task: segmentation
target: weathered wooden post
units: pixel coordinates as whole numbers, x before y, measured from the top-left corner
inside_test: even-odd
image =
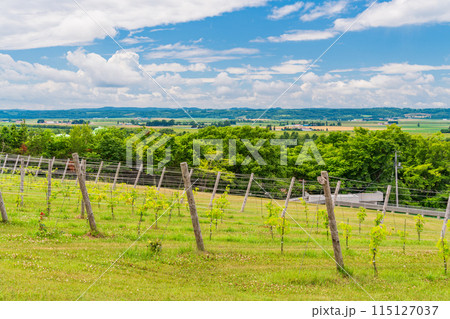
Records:
[[[35,177],[37,177],[39,172],[43,157],[42,155],[39,160],[37,168],[35,173]]]
[[[17,155],[16,161],[13,169],[12,174],[13,175],[15,174],[18,163],[21,157],[20,155]]]
[[[318,182],[323,186],[327,211],[328,215],[330,232],[331,234],[334,253],[334,258],[337,265],[337,270],[340,271],[344,270],[344,263],[340,244],[338,231],[334,211],[334,207],[329,183],[328,172],[323,170],[318,178]]]
[[[66,175],[67,171],[70,161],[70,159],[67,159],[64,171],[62,176],[61,183],[63,183]]]
[[[1,190],[0,193],[0,211],[2,219],[2,222],[6,223],[7,221],[8,223],[8,218],[5,206],[2,195]]]
[[[1,172],[1,174],[3,174],[6,167],[8,158],[8,154],[6,154],[5,157],[3,165]]]
[[[190,179],[191,178],[194,170],[195,169],[191,168],[189,174]]]
[[[251,173],[248,184],[244,199],[242,205],[240,212],[244,212],[244,211],[248,197],[250,192],[253,179],[254,175],[254,173]]]
[[[49,160],[48,167],[47,180],[48,184],[47,195],[47,216],[49,216],[51,211],[51,202],[52,184],[52,176],[53,160]]]
[[[333,199],[333,205],[336,206],[338,196],[341,184],[341,183],[340,179],[337,183],[334,194]]]
[[[285,204],[282,211],[281,216],[283,223],[282,227],[281,242],[281,253],[283,253],[284,239],[285,220],[285,215],[288,207],[289,201],[291,197],[293,187],[295,183],[295,177],[292,177],[288,191],[285,202]]]
[[[20,160],[21,164],[20,165],[20,187],[21,201],[20,206],[24,206],[24,185],[25,175],[24,160],[22,157]]]
[[[78,178],[83,199],[85,208],[86,208],[88,219],[91,231],[93,232],[97,232],[97,228],[89,197],[84,176],[83,175],[79,160],[78,154],[77,153],[73,153],[72,155],[77,175]]]
[[[191,182],[189,177],[188,166],[186,162],[180,163],[180,165],[186,194],[189,206],[190,213],[195,236],[196,240],[197,248],[200,252],[205,250],[200,226],[199,223],[194,196],[193,194]]]
[[[97,176],[96,174],[95,184],[97,184],[99,180],[100,175],[102,170],[103,164],[105,162],[101,161],[98,171]]]
[[[448,204],[447,202],[446,212],[444,218],[443,224],[441,232],[441,239],[444,239],[445,237],[446,229],[448,221],[450,217],[450,196],[449,194]]]
[[[121,162],[119,162],[117,168],[115,175],[113,184],[112,189],[113,190],[117,189],[116,188],[116,185],[118,178],[120,172]]]
[[[27,159],[26,166],[25,164],[25,169],[28,168],[31,157],[31,155],[29,155]]]
[[[157,190],[159,191],[161,187],[164,176],[166,169],[166,167],[163,167],[163,170],[162,170],[160,178],[158,183]]]
[[[391,189],[391,185],[388,185],[386,192],[383,208],[382,212],[383,216],[382,221],[381,219],[381,224],[383,224],[389,200]]]
[[[302,197],[304,200],[305,196],[305,181],[306,180],[302,179]]]
[[[213,205],[213,201],[219,184],[220,180],[221,173],[220,170],[217,174],[216,180],[215,183],[211,197],[209,207],[211,209]]]
[[[86,160],[84,159],[82,159],[81,164],[81,168],[83,177],[86,182]],[[85,212],[85,203],[83,198],[82,197],[81,203],[80,215],[84,220]]]
[[[140,176],[143,170],[143,164],[142,162],[138,171],[134,185],[134,188],[136,188],[138,184]]]

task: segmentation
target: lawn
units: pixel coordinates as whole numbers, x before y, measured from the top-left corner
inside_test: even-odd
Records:
[[[138,236],[139,209],[142,205],[146,188],[139,187],[134,212],[120,195],[130,193],[132,186],[119,185],[115,198],[119,204],[114,210],[114,219],[107,202],[109,185],[89,183],[92,204],[98,228],[104,237],[96,238],[89,235],[89,225],[85,219],[80,218],[80,198],[74,181],[70,180],[62,184],[54,180],[54,191],[61,191],[53,201],[50,215],[43,219],[47,232],[39,232],[39,213],[46,210],[46,182],[44,178],[26,177],[24,207],[17,207],[18,177],[4,174],[0,178],[0,185],[8,212],[10,223],[0,225],[0,300],[279,300],[396,300],[450,300],[449,277],[444,275],[442,261],[435,247],[443,221],[425,217],[425,228],[418,242],[413,216],[388,213],[384,221],[391,234],[382,242],[377,259],[379,274],[375,279],[370,259],[369,233],[377,212],[369,210],[360,235],[358,231],[357,209],[336,207],[336,217],[339,223],[349,221],[353,228],[348,250],[340,228],[341,243],[345,264],[351,274],[351,278],[338,274],[332,258],[332,245],[321,222],[317,224],[315,214],[321,206],[309,205],[308,221],[302,204],[291,201],[288,211],[290,230],[285,239],[284,254],[280,254],[280,236],[275,230],[273,240],[269,227],[264,223],[267,212],[264,204],[270,200],[250,197],[244,214],[239,212],[243,197],[229,196],[231,205],[216,228],[213,224],[211,241],[209,237],[210,220],[207,215],[210,194],[197,192],[196,198],[206,253],[197,253],[189,212],[184,205],[160,216],[157,229],[154,224],[155,217],[151,209],[144,214],[141,229],[141,237]],[[405,219],[408,233],[405,254],[397,231],[403,229]],[[156,252],[149,250],[148,243],[157,239],[161,241],[162,249]],[[169,199],[175,191],[163,188],[162,193]],[[107,196],[97,203],[98,193]]]

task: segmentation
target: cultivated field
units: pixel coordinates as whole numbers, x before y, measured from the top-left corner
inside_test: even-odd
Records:
[[[308,221],[303,204],[291,202],[288,211],[289,232],[285,237],[284,254],[280,254],[280,236],[274,228],[274,238],[265,222],[268,213],[265,204],[271,200],[250,197],[244,214],[239,212],[243,197],[227,196],[231,204],[220,221],[212,225],[212,240],[209,239],[210,220],[207,215],[210,194],[197,192],[195,196],[200,217],[200,222],[207,253],[197,253],[189,212],[184,204],[172,206],[174,190],[161,189],[164,210],[159,213],[156,228],[154,210],[150,207],[144,214],[138,237],[139,211],[149,189],[139,186],[133,206],[130,200],[132,185],[119,185],[116,192],[111,193],[111,184],[89,184],[92,205],[101,237],[90,236],[88,222],[80,217],[80,195],[74,180],[68,180],[62,184],[54,180],[50,215],[46,216],[47,179],[28,175],[25,181],[24,206],[20,208],[19,175],[2,174],[0,183],[10,222],[0,224],[0,300],[135,300],[372,300],[450,300],[449,277],[444,275],[442,261],[436,246],[443,220],[425,217],[425,225],[419,243],[412,216],[388,213],[385,222],[390,233],[382,243],[377,258],[379,277],[374,277],[369,248],[369,235],[377,212],[369,210],[359,235],[357,213],[359,209],[336,207],[337,224],[348,221],[352,228],[348,250],[340,228],[341,243],[346,267],[351,274],[351,278],[338,274],[332,258],[332,246],[321,220],[317,223],[316,210],[325,208],[317,205],[308,205]],[[405,220],[408,234],[405,253],[398,231],[403,229]],[[162,250],[148,248],[158,239],[162,242]],[[40,221],[41,211],[46,215]],[[114,217],[110,207],[114,205]]]

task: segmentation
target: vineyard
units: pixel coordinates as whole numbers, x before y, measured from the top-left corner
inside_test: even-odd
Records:
[[[337,273],[334,258],[327,207],[320,203],[309,203],[301,198],[305,193],[322,194],[322,185],[317,181],[300,181],[293,179],[273,179],[244,175],[220,175],[193,169],[190,179],[206,252],[198,252],[187,198],[180,169],[166,169],[150,175],[142,169],[130,169],[125,164],[83,161],[81,165],[85,174],[80,182],[72,160],[66,160],[3,156],[0,186],[7,222],[0,223],[0,300],[373,300],[446,300],[450,299],[449,280],[444,267],[450,251],[446,242],[439,242],[443,221],[437,217],[386,212],[356,207],[335,206],[334,210],[345,267]],[[340,192],[379,189],[386,185],[366,185],[357,189],[354,182],[346,184],[343,180]],[[80,188],[85,182],[96,226],[94,232]],[[407,193],[419,197],[428,195],[420,190],[407,189]],[[338,180],[330,178],[331,189],[337,188]],[[243,203],[247,188],[250,192],[244,208]],[[388,196],[386,202],[393,204],[393,198]],[[436,216],[444,216],[444,212],[437,212]]]

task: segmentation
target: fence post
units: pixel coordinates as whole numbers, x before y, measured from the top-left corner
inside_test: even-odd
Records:
[[[242,205],[240,212],[244,212],[244,211],[248,197],[250,192],[253,179],[254,175],[254,173],[251,173],[248,184],[246,192]]]
[[[86,185],[85,179],[83,175],[82,170],[80,166],[78,154],[74,153],[72,154],[76,171],[80,186],[80,188],[84,202],[84,206],[85,206],[89,222],[90,228],[92,232],[97,232],[97,229],[95,220],[90,201],[89,196]]]
[[[305,196],[305,181],[306,180],[302,179],[302,196],[303,200]]]
[[[2,166],[1,174],[3,174],[6,167],[7,162],[8,158],[8,154],[6,154],[5,157],[3,167]]]
[[[327,211],[328,215],[330,232],[331,234],[334,253],[335,263],[336,261],[338,271],[344,270],[344,263],[340,244],[338,231],[334,211],[334,207],[329,182],[328,171],[322,171],[320,176],[318,177],[318,181],[323,187],[324,192]]]
[[[39,161],[38,164],[35,175],[35,177],[37,177],[39,172],[43,157],[44,156],[41,156]]]
[[[141,173],[143,170],[143,164],[142,162],[138,171],[136,179],[134,184],[134,188],[136,188],[140,177]]]
[[[217,174],[217,175],[215,183],[212,194],[210,201],[209,208],[211,209],[213,205],[213,201],[219,184],[220,180],[221,173],[220,170]]]
[[[119,162],[117,168],[115,175],[112,189],[115,190],[117,181],[119,175],[121,164],[121,162]]]
[[[165,172],[166,168],[167,167],[163,167],[163,170],[162,170],[160,178],[158,183],[157,190],[159,191],[161,187]]]
[[[0,211],[2,219],[2,222],[6,223],[7,221],[8,223],[8,218],[5,206],[2,195],[1,190],[0,193]]]
[[[96,174],[95,184],[97,184],[100,176],[103,165],[103,163],[105,162],[101,161],[97,175]]]
[[[450,196],[449,194],[448,204],[447,202],[446,212],[444,218],[443,224],[441,232],[441,239],[444,239],[447,225],[447,223],[450,217]]]
[[[50,214],[51,208],[51,201],[52,183],[52,176],[53,160],[49,160],[48,167],[48,174],[47,179],[48,183],[47,196],[47,216],[51,215]]]
[[[200,226],[199,223],[194,196],[193,194],[191,182],[189,177],[188,166],[186,162],[180,163],[180,165],[186,193],[193,227],[196,240],[197,248],[200,252],[205,250]]]
[[[291,197],[293,187],[295,183],[295,177],[292,177],[288,191],[283,209],[281,214],[281,218],[283,219],[282,231],[281,236],[281,253],[283,253],[284,242],[284,238],[285,216],[289,202],[289,201]]]
[[[67,159],[65,167],[61,181],[61,183],[64,182],[64,181],[67,171],[70,161],[70,159]]]
[[[81,168],[83,177],[86,182],[86,160],[84,159],[82,159],[81,164]],[[84,220],[85,212],[85,203],[83,197],[81,201],[80,215]]]
[[[24,183],[25,175],[24,160],[22,157],[20,160],[21,164],[20,165],[20,185],[21,201],[20,206],[24,206]]]
[[[336,206],[337,200],[337,199],[339,192],[341,184],[341,183],[340,179],[337,183],[334,194],[333,199],[333,206]]]
[[[12,175],[14,175],[19,161],[21,156],[19,155],[18,154],[16,160],[12,173]]]
[[[29,155],[27,161],[25,168],[25,169],[28,168],[31,157],[31,155]]]
[[[384,219],[386,212],[390,195],[391,189],[391,185],[388,185],[386,192],[385,201],[384,199],[383,209],[382,211],[383,217],[381,221],[381,225],[384,221]]]

